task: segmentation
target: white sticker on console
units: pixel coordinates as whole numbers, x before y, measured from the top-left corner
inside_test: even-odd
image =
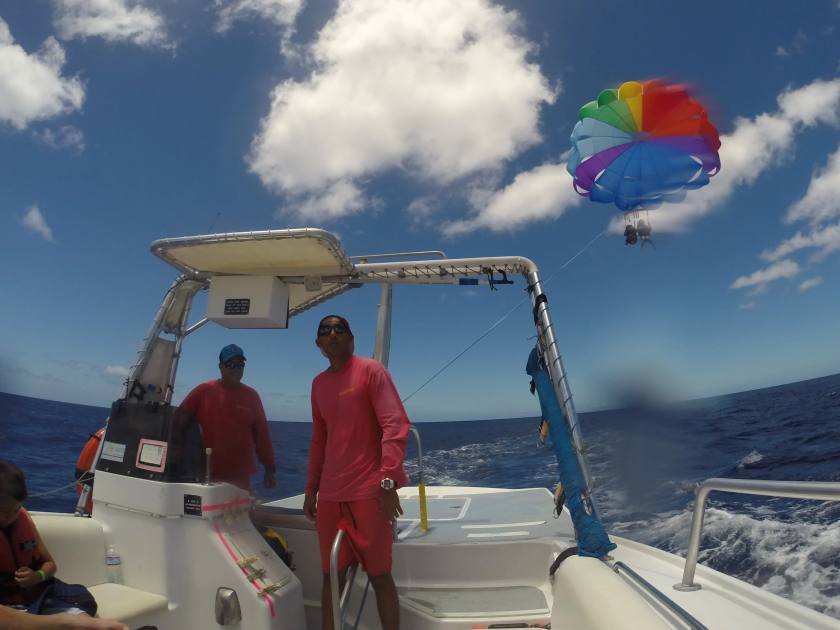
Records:
[[[124,460],[126,445],[108,441],[104,441],[103,447],[101,455],[101,459],[122,463]]]

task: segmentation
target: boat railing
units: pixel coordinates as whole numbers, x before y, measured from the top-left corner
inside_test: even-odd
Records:
[[[419,498],[420,524],[421,532],[428,532],[428,524],[427,507],[425,489],[425,481],[423,461],[423,453],[421,439],[419,431],[415,426],[410,425],[410,431],[416,440],[418,465],[418,490]]]
[[[612,564],[613,571],[620,574],[623,573],[644,589],[676,615],[692,630],[708,630],[707,627],[642,577],[631,568],[621,561],[617,561]]]
[[[806,499],[826,501],[840,501],[840,482],[788,481],[755,480],[720,478],[711,478],[698,484],[695,493],[695,498],[691,529],[682,581],[673,587],[679,591],[698,591],[702,586],[693,582],[698,556],[707,498],[712,491],[716,491],[786,498]]]
[[[345,534],[344,530],[339,529],[334,540],[331,550],[330,559],[330,573],[331,599],[333,618],[333,627],[339,629],[343,629],[344,625],[344,611],[349,603],[349,599],[350,591],[356,575],[358,565],[354,564],[350,566],[349,570],[346,576],[343,593],[339,588],[339,580],[338,561],[341,547]]]
[[[334,627],[343,629],[343,620],[344,612],[349,602],[349,595],[351,587],[356,575],[357,565],[351,566],[346,579],[344,591],[339,593],[339,582],[338,561],[341,547],[345,534],[344,530],[338,530],[331,549],[330,560],[330,580]],[[409,428],[416,441],[418,462],[418,483],[420,514],[420,525],[423,532],[428,530],[427,508],[426,501],[422,443],[419,430],[411,424]],[[363,600],[361,606],[365,605]]]

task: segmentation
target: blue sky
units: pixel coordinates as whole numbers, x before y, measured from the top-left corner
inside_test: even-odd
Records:
[[[135,1],[123,0],[0,1],[0,284],[5,292],[0,317],[0,391],[103,406],[112,401],[175,272],[148,253],[154,239],[226,231],[315,226],[336,232],[350,254],[443,248],[450,256],[523,255],[536,261],[544,275],[572,388],[580,411],[616,405],[628,389],[644,388],[675,398],[707,396],[840,372],[840,267],[840,2],[713,1],[691,4],[649,0],[634,8],[622,1],[497,3],[486,0],[349,0],[337,3],[300,0]],[[656,248],[625,247],[615,229],[618,211],[576,196],[564,160],[579,107],[605,88],[658,76],[690,84],[701,95],[721,136],[722,169],[709,186],[650,214]],[[293,320],[288,331],[229,331],[210,325],[187,339],[175,397],[215,375],[218,349],[232,340],[245,347],[249,361],[245,380],[260,390],[271,419],[305,420],[310,378],[325,365],[313,344],[315,322],[328,311],[344,312],[354,325],[359,354],[371,354],[378,290],[367,286]],[[522,283],[497,291],[448,287],[395,288],[391,371],[405,396],[522,299]],[[534,336],[528,307],[523,307],[407,404],[415,420],[536,415],[523,367]],[[603,231],[573,263],[560,267]]]

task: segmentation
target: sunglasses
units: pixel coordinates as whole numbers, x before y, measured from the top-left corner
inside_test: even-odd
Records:
[[[339,323],[331,325],[327,324],[321,325],[318,328],[317,334],[319,337],[324,336],[328,336],[331,332],[335,332],[338,336],[347,333],[347,327],[343,324]]]
[[[237,369],[245,367],[245,361],[235,361],[231,360],[224,363],[224,366],[229,369]]]

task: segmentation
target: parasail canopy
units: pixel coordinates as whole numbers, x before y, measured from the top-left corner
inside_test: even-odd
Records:
[[[684,198],[687,190],[703,187],[720,168],[718,132],[710,122],[703,106],[691,97],[686,86],[653,80],[642,83],[633,81],[624,83],[617,89],[608,89],[601,92],[597,100],[584,105],[571,135],[572,147],[567,167],[574,180],[575,190],[593,201],[614,204],[624,212],[654,207],[666,201],[678,201]]]

